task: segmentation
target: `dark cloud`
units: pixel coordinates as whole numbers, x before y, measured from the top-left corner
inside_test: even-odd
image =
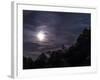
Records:
[[[55,12],[41,11],[37,11],[23,10],[23,38],[25,50],[30,51],[34,51],[33,48],[36,50],[45,49],[47,49],[51,47],[55,47],[55,48],[59,47],[64,44],[65,45],[69,46],[73,44],[74,43],[76,39],[83,30],[83,29],[88,28],[90,28],[91,20],[90,22],[91,18],[91,15],[86,13],[78,13],[62,12]],[[37,41],[36,36],[36,34],[40,31],[44,31],[45,34],[47,39],[46,41],[41,43],[42,42]],[[35,44],[35,45],[33,44],[34,42]],[[27,42],[27,46],[26,44]]]

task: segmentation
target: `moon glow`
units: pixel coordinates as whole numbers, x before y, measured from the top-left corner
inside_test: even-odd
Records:
[[[39,31],[41,32],[38,32],[36,36],[39,41],[44,41],[46,36],[44,32],[43,31]]]

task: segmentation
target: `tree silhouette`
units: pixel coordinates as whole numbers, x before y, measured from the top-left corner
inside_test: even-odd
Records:
[[[35,62],[36,67],[35,65],[36,68],[41,68],[46,67],[47,59],[46,55],[43,53],[42,53]]]
[[[56,50],[58,51],[53,51],[51,56],[48,61],[50,62],[48,62],[50,66],[51,67],[64,67],[66,64],[65,60],[64,59],[65,52],[62,50]],[[67,64],[67,65],[68,65],[69,64]]]
[[[23,69],[32,69],[34,65],[34,64],[33,60],[30,58],[24,57],[23,55]]]
[[[91,60],[90,57],[91,59],[90,55],[91,57],[90,50],[91,52],[90,48],[91,44],[89,43],[91,43],[90,38],[91,37],[90,34],[90,30],[86,29],[84,29],[84,30],[80,35],[77,40],[76,44],[73,46],[69,48],[68,54],[70,54],[70,56],[65,58],[69,58],[67,60],[71,65],[72,66],[87,66],[91,64]]]

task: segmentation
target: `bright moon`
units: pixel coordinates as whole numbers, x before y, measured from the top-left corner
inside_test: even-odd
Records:
[[[44,41],[45,37],[45,36],[44,32],[41,31],[37,33],[37,37],[39,41]]]

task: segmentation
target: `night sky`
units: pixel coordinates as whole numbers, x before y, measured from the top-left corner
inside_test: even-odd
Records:
[[[74,44],[77,38],[80,34],[85,28],[90,28],[91,24],[90,26],[91,15],[87,13],[76,13],[72,12],[74,13],[66,12],[55,12],[41,11],[37,11],[23,10],[23,51],[24,56],[31,56],[34,61],[40,53],[41,55],[41,52],[53,49],[57,49],[61,48],[62,44],[63,45],[67,48],[71,46],[73,44]],[[37,37],[39,33],[42,33],[43,38],[44,38],[43,40],[39,40]]]

